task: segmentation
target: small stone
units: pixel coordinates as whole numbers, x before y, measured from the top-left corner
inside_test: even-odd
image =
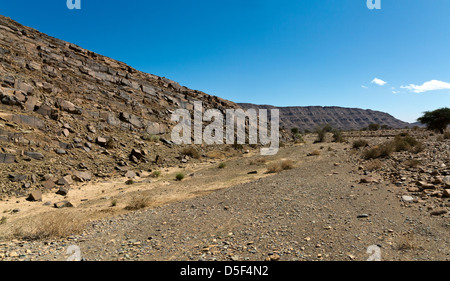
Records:
[[[60,201],[62,202],[58,202],[54,204],[54,207],[57,208],[74,207],[74,206],[71,202],[67,201]]]
[[[445,209],[439,209],[432,211],[430,214],[430,215],[435,216],[437,216],[442,215],[447,213],[447,210]]]
[[[362,178],[360,181],[360,183],[378,183],[380,182],[376,179],[372,177],[365,177],[367,178]]]
[[[29,201],[42,201],[42,193],[39,191],[32,191],[29,195],[27,199]]]
[[[133,171],[130,170],[126,172],[125,177],[130,178],[136,178],[137,176],[137,174]]]
[[[358,218],[366,218],[370,216],[367,214],[361,214],[356,217]]]
[[[443,196],[446,197],[450,197],[450,189],[444,189]]]
[[[402,199],[404,202],[412,202],[414,199],[412,196],[404,195],[403,194]]]
[[[61,186],[57,192],[55,193],[59,195],[65,196],[67,195],[70,189],[68,187],[64,186],[63,186],[62,187]]]

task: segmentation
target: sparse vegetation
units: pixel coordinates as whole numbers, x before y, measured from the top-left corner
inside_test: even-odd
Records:
[[[177,173],[179,174],[176,174],[176,179],[177,181],[181,181],[185,178],[185,174],[181,173]]]
[[[368,129],[371,131],[376,131],[380,129],[380,125],[379,124],[371,123],[373,124],[369,124]]]
[[[293,168],[294,166],[294,162],[291,160],[284,160],[281,162],[281,166],[282,170],[288,170]]]
[[[263,157],[261,157],[256,159],[250,160],[249,164],[252,165],[265,164],[267,161],[267,159]]]
[[[31,240],[62,238],[81,233],[84,228],[84,224],[78,215],[71,212],[58,213],[48,213],[40,215],[38,218],[30,218],[30,223],[25,223],[15,227],[12,234],[16,239]]]
[[[294,166],[294,164],[292,160],[284,160],[280,162],[273,162],[268,165],[267,169],[267,173],[276,173],[280,172],[284,170],[288,170],[293,168]]]
[[[157,170],[155,171],[153,171],[151,175],[151,177],[156,178],[160,177],[161,175],[161,171]]]
[[[317,138],[315,142],[324,142],[326,139],[326,134],[332,131],[334,129],[328,124],[324,125],[320,127],[317,127],[315,131],[317,134]]]
[[[105,147],[108,149],[114,149],[116,146],[116,142],[113,138],[109,138],[106,143]]]
[[[125,184],[130,185],[134,184],[135,183],[133,179],[130,179],[126,181]]]
[[[219,164],[218,168],[220,169],[224,169],[226,167],[226,163],[223,163],[223,162]]]
[[[3,224],[5,224],[7,221],[7,217],[3,216],[2,216],[0,220],[0,225]]]
[[[382,168],[382,164],[380,160],[376,159],[374,160],[373,160],[369,162],[365,165],[365,170],[369,171],[373,171],[378,170]]]
[[[116,207],[118,202],[117,199],[115,199],[111,201],[111,207]]]
[[[144,134],[142,137],[143,140],[153,142],[158,142],[160,138],[156,135],[150,134]]]
[[[342,131],[338,130],[333,130],[333,137],[332,135],[333,142],[341,143],[346,141],[344,140],[346,139],[344,139]]]
[[[151,198],[148,196],[144,196],[146,195],[138,194],[140,195],[133,196],[131,200],[130,200],[125,208],[127,210],[133,211],[131,210],[137,210],[145,208],[149,206],[150,200]]]
[[[369,144],[367,140],[360,139],[355,141],[354,141],[352,145],[353,148],[356,149],[363,147],[365,147],[369,146]]]
[[[417,153],[422,152],[424,148],[422,143],[418,141],[413,137],[407,135],[405,136],[397,135],[393,141],[386,142],[367,150],[363,154],[364,159],[372,159],[389,157],[393,152],[408,151],[413,153]]]
[[[201,155],[195,147],[191,146],[184,148],[181,153],[183,155],[188,156],[195,159],[200,159],[201,157]]]

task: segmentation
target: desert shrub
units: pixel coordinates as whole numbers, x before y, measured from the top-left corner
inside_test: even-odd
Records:
[[[361,139],[354,141],[352,147],[356,149],[363,147],[367,147],[369,145],[368,141]]]
[[[317,139],[315,140],[316,144],[318,142],[324,142],[326,138],[326,134],[329,132],[333,131],[333,128],[328,124],[321,126],[316,128],[315,131],[317,134]]]
[[[372,131],[376,131],[380,129],[380,125],[378,124],[369,124],[368,129]]]
[[[283,160],[281,163],[281,169],[284,170],[288,170],[293,168],[294,166],[294,162],[291,160]]]
[[[195,147],[191,146],[184,148],[181,153],[183,154],[181,155],[185,155],[195,159],[199,159],[201,158],[201,154],[199,153]]]
[[[116,200],[118,199],[115,199],[111,201],[111,207],[113,207],[117,206],[118,201]]]
[[[422,152],[424,148],[423,144],[412,137],[407,135],[405,136],[397,135],[394,140],[387,142],[373,148],[365,150],[362,156],[366,159],[371,159],[389,157],[393,152],[408,151],[413,153],[417,153]]]
[[[378,170],[382,168],[382,164],[380,160],[376,159],[371,161],[365,165],[365,170],[369,171],[373,171]]]
[[[137,210],[145,208],[149,206],[150,200],[151,199],[149,196],[145,196],[141,194],[135,196],[133,196],[131,200],[130,200],[125,208],[127,210]]]
[[[152,172],[151,177],[156,178],[160,177],[161,175],[161,171],[157,170],[157,171]]]
[[[223,163],[223,162],[219,164],[218,168],[221,169],[225,168],[226,167],[226,163]]]
[[[160,138],[156,135],[150,134],[144,134],[142,137],[143,140],[153,142],[158,142]]]
[[[5,224],[7,221],[7,217],[3,216],[2,216],[0,220],[0,225],[3,224]]]
[[[298,134],[299,134],[299,129],[297,128],[293,128],[292,127],[291,132],[294,136]]]
[[[243,149],[243,145],[241,144],[236,143],[232,144],[232,147],[236,150],[242,150]]]
[[[366,159],[372,159],[388,157],[395,151],[395,147],[393,146],[391,142],[388,142],[378,146],[368,149],[363,153],[363,157]]]
[[[125,184],[130,185],[134,184],[135,183],[133,179],[130,179],[126,181]]]
[[[183,173],[180,173],[176,174],[176,180],[178,181],[182,181],[184,179],[185,175]]]
[[[337,142],[340,143],[345,142],[345,140],[343,136],[342,131],[338,130],[334,130],[333,133],[333,137],[332,135],[333,142]]]
[[[208,158],[215,159],[221,159],[225,157],[224,153],[220,151],[216,150],[208,152],[207,151],[206,155]]]
[[[256,159],[250,160],[249,164],[252,165],[265,164],[267,161],[267,159],[263,157],[261,157]]]
[[[270,163],[267,168],[267,173],[277,173],[281,171],[282,169],[279,163]]]
[[[450,139],[450,131],[446,131],[443,135],[443,139]]]
[[[294,166],[294,165],[293,161],[288,159],[289,160],[282,160],[284,161],[270,163],[267,168],[267,173],[276,173],[280,172],[284,170],[288,170],[293,168]]]
[[[106,143],[105,147],[108,149],[114,149],[116,146],[116,142],[113,140],[115,139],[109,138]]]
[[[299,133],[298,133],[294,135],[294,140],[296,143],[300,143],[305,142],[302,135]]]

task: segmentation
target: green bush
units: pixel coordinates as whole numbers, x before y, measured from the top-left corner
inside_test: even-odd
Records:
[[[184,179],[185,175],[183,173],[180,173],[176,174],[176,180],[178,181],[182,181]]]
[[[220,163],[218,167],[220,169],[222,169],[226,167],[226,164],[224,163]]]

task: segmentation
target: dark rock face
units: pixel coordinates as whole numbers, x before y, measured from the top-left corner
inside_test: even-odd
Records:
[[[159,144],[159,138],[171,130],[175,124],[171,120],[172,113],[177,109],[193,109],[193,102],[201,101],[205,109],[218,109],[225,113],[225,109],[240,108],[235,103],[182,86],[172,80],[136,70],[126,64],[90,51],[78,46],[46,35],[0,15],[0,169],[5,172],[0,174],[0,194],[25,195],[20,178],[8,178],[9,174],[21,173],[26,176],[52,174],[52,178],[39,178],[35,184],[36,188],[46,192],[54,187],[55,183],[65,184],[72,179],[59,180],[64,176],[70,174],[75,182],[94,181],[99,178],[120,176],[113,171],[116,163],[129,161],[130,151],[136,148],[131,164],[138,170],[149,169],[155,155],[161,155],[165,164],[180,162],[174,156],[178,154],[176,146],[172,151],[159,152],[166,146],[157,146],[149,141],[138,141],[145,135]],[[137,151],[152,151],[148,156]],[[80,163],[85,163],[81,169]]]
[[[276,107],[268,105],[257,105],[245,103],[238,104],[245,109],[253,108],[256,109],[280,109],[280,126],[283,126],[288,129],[291,128],[298,128],[302,130],[306,129],[312,131],[318,126],[328,124],[335,128],[343,130],[356,130],[367,127],[370,124],[375,124],[386,125],[393,128],[402,128],[412,126],[409,123],[401,121],[386,113],[377,111],[354,108],[332,107],[309,106],[307,107]]]

